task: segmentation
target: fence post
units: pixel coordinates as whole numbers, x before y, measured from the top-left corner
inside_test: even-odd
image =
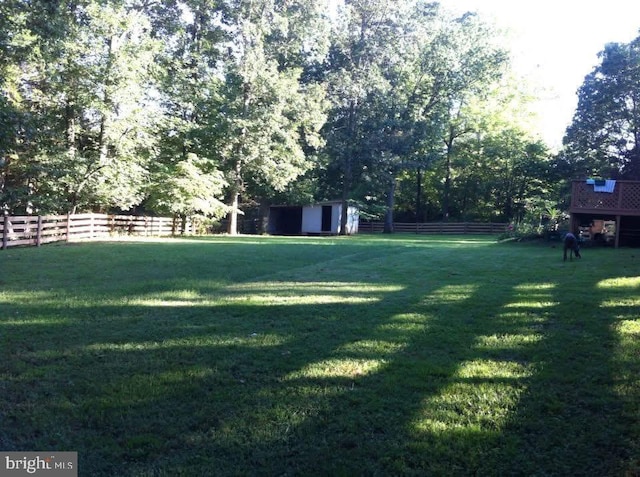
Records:
[[[2,245],[2,249],[6,249],[8,245],[8,229],[10,225],[9,216],[5,213],[3,213],[3,230]]]
[[[71,226],[71,216],[70,212],[67,212],[66,219],[66,242],[69,242],[70,240]]]
[[[41,246],[42,235],[43,225],[43,220],[42,216],[38,216],[37,226],[36,241],[36,245],[37,247]]]

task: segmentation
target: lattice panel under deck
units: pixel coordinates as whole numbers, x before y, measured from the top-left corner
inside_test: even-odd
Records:
[[[594,192],[594,186],[586,183],[587,182],[577,182],[579,183],[574,183],[572,203],[574,208],[589,209],[617,209],[619,203],[618,199],[621,188],[617,183],[613,193],[601,192]]]
[[[640,182],[634,182],[632,183],[626,182],[619,184],[622,186],[621,189],[622,194],[619,207],[622,209],[631,209],[640,210]]]

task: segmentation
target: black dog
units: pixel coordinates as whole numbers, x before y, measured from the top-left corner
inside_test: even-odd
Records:
[[[571,233],[567,233],[564,239],[564,253],[563,257],[565,262],[567,259],[567,251],[569,251],[569,257],[571,261],[574,253],[577,258],[581,258],[578,241],[576,237]]]

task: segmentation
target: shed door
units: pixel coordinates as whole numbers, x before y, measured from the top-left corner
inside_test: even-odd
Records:
[[[331,232],[332,212],[332,206],[322,206],[322,216],[321,231],[324,232]]]

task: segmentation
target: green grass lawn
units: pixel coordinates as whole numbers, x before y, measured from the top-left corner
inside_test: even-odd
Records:
[[[77,451],[82,476],[327,475],[640,475],[640,249],[584,248],[583,259],[563,262],[561,248],[542,245],[498,244],[493,237],[402,236],[366,235],[346,238],[217,237],[205,239],[56,245],[0,250],[0,451]]]

